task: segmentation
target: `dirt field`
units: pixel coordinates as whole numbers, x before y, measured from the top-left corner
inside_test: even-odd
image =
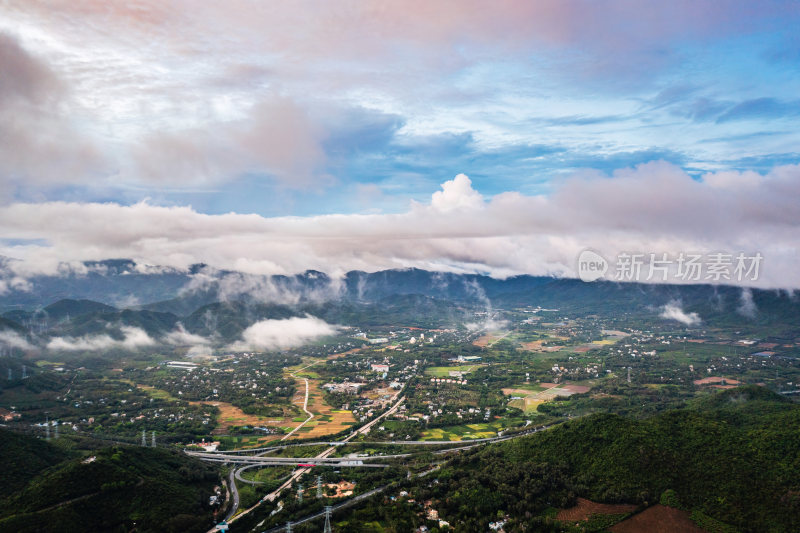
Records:
[[[639,533],[643,532],[652,533],[707,533],[692,522],[687,512],[660,505],[656,505],[611,527],[610,531],[617,533]]]
[[[742,383],[738,380],[721,377],[708,377],[701,379],[695,380],[692,382],[696,385],[721,384],[724,382],[729,385],[738,385]]]
[[[621,514],[630,513],[636,510],[636,505],[620,504],[606,504],[596,503],[583,498],[578,498],[577,505],[571,508],[560,510],[556,517],[558,520],[566,522],[576,522],[586,520],[592,515],[598,514],[605,515]]]
[[[361,352],[362,348],[354,348],[352,349],[344,352],[328,355],[327,358],[328,360],[332,360],[344,357],[350,354]]]
[[[480,337],[473,342],[473,345],[480,347],[486,347],[496,341],[502,338],[505,335],[497,335],[487,334]]]
[[[525,350],[532,351],[542,351],[542,346],[544,342],[543,340],[533,341],[529,342],[521,343],[521,345]]]
[[[540,404],[553,399],[558,396],[569,396],[573,394],[589,392],[590,388],[586,386],[566,384],[562,385],[551,383],[540,383],[539,385],[545,389],[541,391],[533,391],[524,389],[510,388],[501,389],[504,395],[519,396],[523,399],[512,400],[509,406],[522,409],[525,413],[535,412]]]
[[[214,401],[205,401],[203,402],[190,402],[194,405],[209,405],[217,407],[220,412],[217,422],[217,426],[212,433],[217,435],[222,434],[227,434],[231,426],[241,426],[248,425],[274,427],[276,428],[293,426],[294,424],[290,418],[272,418],[246,414],[239,408],[229,403]]]
[[[295,435],[300,438],[317,437],[338,433],[355,423],[355,419],[350,411],[335,410],[329,405],[324,402],[324,391],[320,389],[320,380],[309,379],[309,397],[307,409],[314,414],[314,418],[302,427]],[[291,402],[299,408],[302,408],[305,395],[305,385],[303,379],[298,378],[296,385],[298,392]],[[291,423],[293,427],[298,423]]]

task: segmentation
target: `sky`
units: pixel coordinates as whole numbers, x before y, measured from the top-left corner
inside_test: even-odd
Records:
[[[590,248],[616,265],[621,254],[762,254],[758,279],[720,281],[767,287],[800,288],[800,36],[800,6],[797,2],[705,1],[549,1],[201,2],[165,1],[141,2],[13,0],[0,4],[0,255],[15,258],[14,276],[57,271],[63,263],[121,257],[182,269],[196,263],[260,274],[289,274],[315,268],[338,276],[347,271],[415,267],[504,277],[519,274],[575,276],[579,252]]]

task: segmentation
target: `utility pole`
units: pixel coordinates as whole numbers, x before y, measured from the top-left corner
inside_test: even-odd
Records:
[[[49,417],[46,416],[46,440],[50,441],[50,428]]]
[[[630,383],[631,383],[631,367],[628,367],[627,370],[627,382]]]
[[[303,504],[303,492],[304,492],[302,483],[298,485],[297,493],[297,497],[299,504]]]
[[[325,523],[323,533],[332,533],[331,520],[331,506],[325,506]]]
[[[156,446],[156,440],[155,431],[152,431],[151,438],[151,445],[154,449]]]
[[[59,425],[57,421],[55,421],[54,430],[54,438],[57,439],[59,438]]]
[[[27,377],[27,368],[24,364],[22,367],[22,379],[26,379]]]
[[[143,428],[142,433],[142,438],[141,445],[142,447],[146,447],[146,432]]]
[[[8,368],[8,380],[11,381],[13,379],[12,370],[11,368]]]
[[[318,474],[317,479],[317,499],[321,499],[323,495],[322,480],[322,476]]]

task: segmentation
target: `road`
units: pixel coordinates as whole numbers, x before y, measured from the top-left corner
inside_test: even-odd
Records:
[[[261,505],[265,501],[273,502],[280,494],[285,489],[291,486],[293,482],[304,474],[310,471],[310,468],[302,467],[294,471],[287,480],[274,491],[267,495],[260,501],[253,506],[232,517],[228,521],[229,524],[248,514]],[[402,391],[398,391],[392,398],[392,401],[397,400],[395,404],[385,412],[346,437],[340,441],[344,443],[348,442],[357,436],[367,433],[378,422],[396,411],[405,399],[405,397],[401,397],[397,399]],[[319,460],[323,460],[327,458],[335,451],[336,447],[332,446],[312,458],[303,458],[304,464],[312,464]],[[213,461],[218,461],[219,457],[207,457],[209,458],[197,457],[202,460]],[[382,467],[386,465],[379,466],[372,464],[372,467]],[[193,454],[202,452],[190,452]],[[230,457],[226,460],[233,460]],[[357,465],[363,467],[367,465]],[[339,466],[345,466],[343,463]]]
[[[366,499],[376,494],[383,492],[390,485],[386,485],[369,491],[354,497],[346,501],[331,507],[332,512],[335,512],[343,508],[351,506],[358,502]],[[324,510],[320,512],[304,517],[295,522],[292,522],[292,525],[298,525],[323,517],[325,514]],[[279,526],[262,532],[263,533],[277,533],[286,530],[286,526]]]
[[[235,482],[234,478],[235,470],[235,466],[231,471],[229,475],[229,484],[231,495],[232,506],[226,517],[226,521],[230,522],[231,518],[237,511],[239,507],[240,500],[238,491]]]
[[[235,474],[235,478],[239,481],[248,484],[255,485],[259,485],[265,483],[260,481],[252,481],[242,477],[241,473],[245,470],[262,466],[258,464],[250,464],[242,467],[236,468],[234,470]]]
[[[199,456],[194,456],[201,460],[212,462],[268,466],[321,466],[344,467],[376,467],[385,468],[389,465],[364,462],[366,460],[383,458],[389,459],[409,456],[411,454],[402,454],[404,455],[380,456],[357,458],[298,458],[238,456],[217,456],[210,458]]]
[[[400,396],[400,399],[389,409],[381,415],[377,417],[340,441],[345,443],[351,440],[356,436],[367,433],[375,424],[387,416],[395,412],[406,398]],[[274,491],[265,497],[263,501],[274,501],[284,489],[292,485],[293,482],[304,474],[310,470],[307,468],[301,468],[296,471],[288,480]],[[335,451],[335,447],[331,447],[316,455],[314,459],[323,459],[328,457]],[[394,395],[393,400],[399,396],[400,391]]]
[[[252,464],[264,464],[263,461],[276,461],[277,464],[286,465],[288,461],[302,461],[306,464],[316,464],[344,466],[342,460],[347,458],[329,458],[339,445],[344,445],[357,436],[368,433],[376,423],[397,411],[406,397],[400,397],[391,408],[340,441],[319,442],[314,444],[327,444],[331,446],[313,458],[284,458],[236,455],[241,450],[224,453],[214,452],[192,452],[185,450],[186,454],[206,456],[198,459],[209,461],[234,462]],[[496,437],[456,442],[460,447],[434,451],[436,455],[473,448],[492,442],[497,442],[514,439],[548,429],[564,421],[559,421],[548,425],[534,428],[527,431]],[[227,521],[229,523],[248,514],[266,501],[274,501],[284,489],[291,486],[296,479],[308,472],[311,468],[297,468],[284,483],[253,506]],[[412,442],[419,445],[454,444],[454,441],[394,441],[390,442],[376,442],[376,444],[408,444]],[[333,508],[338,509],[344,506],[359,501],[385,489],[385,486],[366,493]],[[366,458],[359,458],[360,465],[347,465],[365,467],[384,467],[389,465],[379,465],[372,463],[362,463]],[[294,445],[285,445],[257,450],[264,454],[271,450],[287,448]],[[374,459],[382,458],[405,457],[411,454],[384,456],[373,456]],[[318,518],[321,513],[305,518],[298,523]],[[436,470],[438,466],[433,469],[418,475],[422,476]],[[400,394],[400,390],[392,399],[397,399]],[[306,445],[309,443],[298,443],[293,446]],[[269,531],[281,531],[280,527]],[[246,450],[252,452],[256,450]]]
[[[302,408],[304,412],[308,415],[308,418],[301,423],[291,431],[280,439],[283,441],[289,438],[296,432],[301,429],[304,425],[314,418],[314,415],[307,409],[309,397],[309,383],[307,378],[303,378],[305,386],[305,393],[304,402]],[[297,372],[313,365],[307,365],[307,366],[297,370]],[[291,373],[293,378],[295,373]]]

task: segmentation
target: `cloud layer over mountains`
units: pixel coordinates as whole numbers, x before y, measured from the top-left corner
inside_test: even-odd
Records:
[[[526,196],[512,191],[486,199],[473,188],[469,178],[462,174],[443,184],[427,204],[413,202],[405,212],[394,214],[348,214],[305,217],[268,217],[240,214],[206,215],[187,207],[161,207],[144,202],[128,206],[115,203],[50,202],[38,204],[15,204],[0,210],[0,227],[4,236],[19,241],[0,248],[0,253],[23,260],[11,265],[19,280],[33,272],[56,272],[62,262],[125,257],[147,264],[185,268],[194,263],[206,263],[216,268],[259,274],[291,274],[314,268],[336,276],[348,271],[411,267],[456,272],[485,272],[497,277],[519,274],[574,276],[579,252],[590,247],[611,260],[623,251],[675,255],[681,252],[760,253],[764,257],[757,281],[720,280],[729,283],[771,287],[800,288],[797,251],[800,247],[800,165],[781,166],[765,176],[746,172],[716,172],[695,180],[673,164],[654,162],[615,172],[612,176],[589,172],[577,174],[561,183],[548,195]]]

